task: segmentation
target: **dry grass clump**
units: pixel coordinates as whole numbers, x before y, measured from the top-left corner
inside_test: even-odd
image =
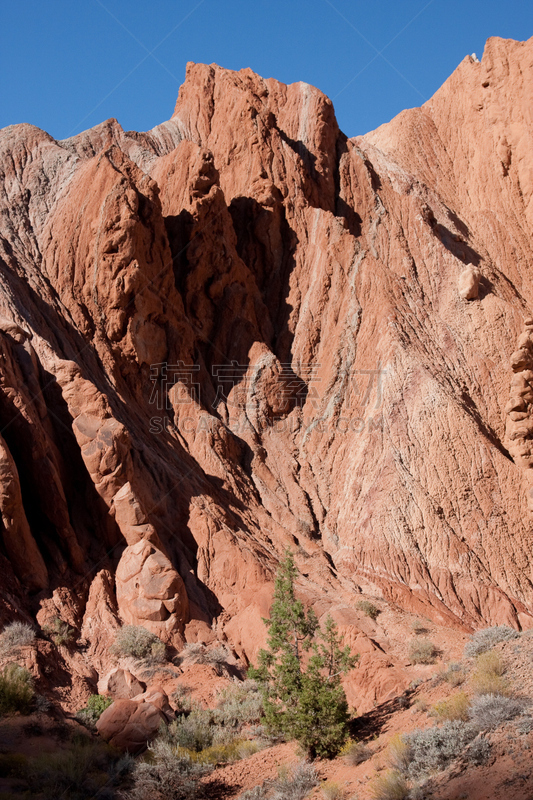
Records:
[[[350,741],[344,745],[340,752],[340,756],[345,760],[345,762],[351,766],[356,766],[362,763],[372,757],[373,753],[370,747],[364,743],[359,741]]]
[[[372,800],[405,800],[409,794],[409,788],[405,777],[399,772],[392,770],[381,775],[376,776],[369,785],[369,789]]]
[[[468,658],[477,656],[491,649],[497,644],[501,642],[519,638],[520,634],[512,628],[504,625],[505,626],[496,626],[480,630],[472,634],[464,649],[464,656]]]
[[[320,790],[324,800],[341,800],[345,797],[345,793],[343,788],[338,783],[331,781],[327,780],[320,786]]]
[[[490,694],[494,694],[505,695],[509,693],[509,682],[504,676],[505,670],[505,666],[500,654],[495,651],[487,651],[482,653],[476,658],[475,667],[469,682],[475,694],[479,695]]]
[[[387,764],[393,771],[404,772],[409,767],[412,757],[411,747],[408,741],[400,734],[394,734],[389,741],[386,757]]]
[[[13,663],[7,665],[0,674],[0,715],[15,713],[27,714],[30,712],[34,697],[33,679],[29,671],[17,664]]]
[[[29,645],[34,642],[36,634],[34,628],[28,624],[16,621],[5,626],[0,635],[0,653],[6,653],[14,650],[19,647]]]
[[[118,657],[131,657],[155,664],[164,662],[166,655],[166,646],[157,636],[141,626],[125,625],[117,631],[115,641],[109,650],[112,654]]]
[[[441,720],[460,720],[467,721],[469,717],[470,700],[468,696],[465,692],[458,692],[445,699],[435,704],[432,709],[431,714]]]
[[[435,644],[428,639],[421,639],[417,638],[412,640],[409,645],[409,660],[414,664],[430,664],[434,663],[438,654],[438,650]]]

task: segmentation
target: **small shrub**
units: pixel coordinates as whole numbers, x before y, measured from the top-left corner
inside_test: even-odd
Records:
[[[111,705],[113,701],[112,699],[101,695],[91,695],[87,702],[87,706],[76,712],[76,718],[83,724],[90,728],[94,728],[96,723],[105,709]]]
[[[466,756],[470,762],[476,765],[482,765],[487,763],[491,755],[491,745],[489,741],[483,737],[477,737],[469,746],[466,751]]]
[[[345,796],[344,790],[338,783],[331,781],[327,780],[321,785],[320,790],[324,800],[342,800]]]
[[[519,633],[511,627],[505,626],[497,626],[480,630],[472,634],[464,649],[464,656],[468,658],[477,656],[491,649],[497,644],[501,642],[519,638]]]
[[[120,796],[125,800],[188,800],[192,800],[198,796],[200,788],[199,780],[208,770],[207,766],[195,762],[186,755],[178,755],[169,743],[158,739],[148,749],[149,760],[137,761],[133,774],[133,788]]]
[[[372,757],[373,754],[371,749],[365,743],[350,741],[341,749],[340,754],[350,766],[356,766]]]
[[[187,643],[184,649],[173,662],[178,665],[185,662],[191,664],[207,664],[213,666],[221,675],[222,668],[228,661],[231,657],[231,652],[225,645],[220,645],[214,648],[208,649],[207,646],[201,643]]]
[[[165,660],[166,648],[164,644],[157,636],[141,626],[125,625],[117,631],[115,641],[110,650],[116,657],[131,657],[153,663],[160,663]]]
[[[368,600],[361,600],[356,603],[356,607],[373,620],[376,620],[377,616],[381,613],[380,609]]]
[[[432,772],[443,769],[464,750],[477,733],[475,726],[461,721],[447,721],[440,727],[435,727],[425,730],[420,730],[407,734],[405,738],[411,750],[411,759],[406,773],[414,779]]]
[[[500,654],[494,651],[487,651],[482,653],[477,657],[474,671],[470,678],[470,683],[475,694],[497,694],[504,695],[508,693],[509,689],[509,683],[503,676],[505,671],[505,667]]]
[[[469,713],[470,718],[473,724],[481,730],[486,730],[497,727],[507,721],[516,717],[523,711],[524,703],[521,701],[500,695],[494,694],[487,694],[478,697],[473,700]]]
[[[411,748],[407,740],[401,734],[396,734],[391,737],[388,746],[386,759],[389,767],[394,771],[402,772],[407,769],[411,761],[412,756],[411,752]]]
[[[247,680],[243,682],[234,683],[222,690],[218,698],[217,706],[214,712],[215,723],[235,728],[240,728],[244,725],[258,723],[263,715],[263,699],[256,682],[252,680]]]
[[[272,789],[271,800],[304,800],[308,793],[318,784],[318,780],[315,768],[308,762],[304,761],[298,763],[290,768],[282,768],[277,778],[272,781]]]
[[[522,734],[527,734],[533,732],[533,717],[527,715],[518,721],[516,726],[519,733]]]
[[[408,797],[409,791],[407,783],[403,775],[396,771],[392,770],[382,775],[376,776],[369,785],[369,789],[372,800],[403,800]]]
[[[453,687],[456,687],[462,684],[466,679],[466,673],[464,667],[459,663],[451,663],[439,671],[439,677]]]
[[[35,631],[29,624],[16,621],[9,624],[5,627],[0,635],[0,652],[9,652],[19,647],[32,644],[36,636]]]
[[[34,695],[33,681],[30,673],[25,668],[13,663],[6,666],[0,675],[0,715],[18,712],[22,714],[27,714],[30,712]]]
[[[183,716],[172,722],[166,732],[166,736],[173,746],[183,748],[187,750],[199,752],[213,745],[215,727],[212,723],[212,711],[196,708],[186,717]]]
[[[438,650],[434,643],[427,639],[414,639],[410,641],[409,650],[409,660],[414,664],[433,664],[438,654]]]
[[[458,692],[448,698],[437,703],[432,710],[432,715],[436,717],[440,720],[461,720],[466,721],[469,717],[469,709],[470,701],[468,695],[464,692]]]
[[[69,626],[67,622],[63,621],[60,617],[56,616],[50,622],[43,626],[43,631],[49,636],[56,646],[70,646],[75,640],[75,630]]]

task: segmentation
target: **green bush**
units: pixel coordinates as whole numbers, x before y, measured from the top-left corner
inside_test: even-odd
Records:
[[[520,634],[512,628],[504,625],[505,626],[497,626],[480,630],[472,634],[464,649],[464,656],[468,658],[477,656],[484,652],[490,650],[497,644],[501,642],[519,638]]]
[[[359,656],[352,656],[349,646],[341,647],[341,639],[333,619],[328,616],[322,632],[312,608],[306,611],[302,602],[296,598],[294,585],[297,571],[292,554],[288,550],[276,575],[273,603],[270,610],[270,619],[264,621],[268,627],[267,648],[259,652],[259,668],[249,670],[250,677],[258,681],[262,689],[265,724],[270,732],[297,739],[309,757],[334,757],[342,747],[347,737],[348,707],[340,676],[354,667]],[[313,654],[304,660],[304,653],[310,650]]]
[[[0,652],[9,652],[19,647],[29,645],[33,643],[36,635],[34,630],[29,624],[16,621],[9,624],[5,627],[0,635]]]
[[[113,702],[111,698],[100,695],[91,695],[87,702],[87,706],[79,710],[76,714],[78,721],[90,728],[94,728],[96,723],[105,709],[110,706]]]
[[[141,626],[125,625],[117,631],[115,641],[110,649],[111,653],[118,657],[131,657],[153,663],[160,663],[165,660],[166,652],[166,648],[164,644],[157,636]]]
[[[430,664],[434,663],[438,653],[436,645],[428,639],[417,639],[419,638],[411,640],[409,647],[409,660],[414,664]]]
[[[25,668],[13,663],[6,666],[0,676],[0,715],[18,712],[22,714],[26,714],[30,713],[34,695],[33,680],[31,675]]]
[[[361,600],[356,603],[356,607],[373,620],[375,620],[381,612],[379,608],[369,601],[367,600]]]
[[[166,732],[166,737],[171,744],[175,747],[180,747],[192,751],[199,752],[213,745],[215,730],[211,710],[196,708],[187,716],[181,716],[170,724]]]

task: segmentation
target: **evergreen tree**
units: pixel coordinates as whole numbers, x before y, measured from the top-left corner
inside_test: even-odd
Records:
[[[340,749],[347,735],[348,710],[345,694],[341,684],[341,675],[353,667],[359,656],[351,656],[349,646],[342,649],[336,625],[329,616],[326,621],[325,631],[318,631],[318,621],[312,609],[306,612],[302,602],[295,597],[294,582],[297,572],[292,555],[288,550],[276,575],[274,599],[270,612],[270,619],[264,621],[268,628],[267,649],[259,651],[259,668],[250,670],[249,674],[260,682],[263,688],[265,721],[269,730],[298,740],[312,758],[319,756],[333,757]],[[304,665],[304,654],[312,648],[312,653]],[[318,641],[313,641],[316,634]]]

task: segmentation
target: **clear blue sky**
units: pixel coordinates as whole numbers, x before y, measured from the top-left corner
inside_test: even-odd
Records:
[[[533,35],[533,0],[364,0],[151,0],[150,4],[129,0],[19,0],[15,3],[3,0],[0,33],[0,127],[19,122],[31,122],[61,139],[115,116],[125,129],[146,130],[171,116],[187,61],[214,63],[232,69],[250,67],[264,77],[273,77],[287,83],[301,80],[315,85],[333,99],[341,128],[349,136],[364,133],[387,121],[404,108],[419,105],[433,94],[466,54],[474,52],[481,58],[486,38],[493,35],[524,40]]]

